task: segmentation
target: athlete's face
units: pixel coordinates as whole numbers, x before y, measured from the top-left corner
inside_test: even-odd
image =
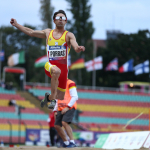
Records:
[[[67,19],[64,14],[60,13],[56,15],[54,22],[58,28],[63,27],[64,27],[67,22]]]

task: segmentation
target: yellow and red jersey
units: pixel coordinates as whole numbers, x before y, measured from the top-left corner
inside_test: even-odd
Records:
[[[68,31],[65,30],[61,37],[59,39],[55,39],[53,35],[54,30],[51,30],[51,31],[47,40],[46,51],[47,51],[47,55],[49,59],[49,62],[52,64],[56,64],[60,63],[61,64],[66,64],[67,66],[68,56],[68,55],[70,51],[70,49],[66,41],[66,36],[68,32]]]
[[[66,41],[66,36],[68,32],[68,31],[65,30],[61,37],[59,39],[55,39],[53,35],[54,30],[51,30],[51,31],[47,40],[46,50],[48,59],[49,59],[49,63],[48,61],[45,65],[45,72],[50,78],[51,76],[51,70],[52,66],[56,65],[61,71],[61,72],[60,76],[58,80],[59,80],[58,90],[65,92],[66,88],[67,79],[68,73],[68,55],[70,51],[70,49]]]

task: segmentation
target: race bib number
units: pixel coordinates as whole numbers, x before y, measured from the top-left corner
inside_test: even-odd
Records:
[[[51,46],[47,45],[47,55],[50,61],[51,60],[59,60],[66,59],[66,47],[64,46]]]

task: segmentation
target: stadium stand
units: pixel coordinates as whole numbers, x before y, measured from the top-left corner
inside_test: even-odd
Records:
[[[24,98],[22,97],[14,91],[12,90],[7,90],[0,87],[0,141],[2,141],[5,143],[23,143],[25,142],[26,128],[39,129],[48,129],[48,122],[47,124],[48,115],[46,114],[42,111],[37,108],[36,107],[36,106],[32,104]],[[21,111],[20,115],[17,114],[16,107],[14,106],[9,106],[10,99],[11,100],[15,100],[17,106],[21,106],[25,108],[23,109],[21,109]]]
[[[79,99],[77,102],[78,103],[77,108],[83,112],[83,113],[80,114],[79,119],[79,125],[87,129],[92,131],[109,132],[115,132],[134,131],[149,130],[149,118],[150,98],[150,94],[145,94],[125,92],[116,92],[104,91],[88,90],[84,90],[78,89],[78,93]],[[36,88],[32,88],[28,90],[28,91],[41,100],[44,98],[44,94],[49,90],[45,89],[39,88],[41,89]]]

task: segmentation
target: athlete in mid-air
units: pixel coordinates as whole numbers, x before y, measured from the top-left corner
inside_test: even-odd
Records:
[[[47,28],[49,29],[41,30],[33,30],[31,29],[18,24],[16,20],[12,18],[10,22],[15,27],[23,32],[28,35],[31,36],[39,38],[46,38],[46,48],[48,59],[49,60],[45,65],[45,72],[50,78],[51,76],[51,95],[47,92],[46,94],[45,92],[45,97],[41,103],[41,107],[42,107],[49,101],[51,101],[51,104],[49,106],[50,109],[53,109],[56,103],[56,99],[58,99],[63,100],[64,98],[66,88],[68,72],[68,67],[67,63],[68,59],[68,55],[71,47],[72,46],[74,50],[78,53],[82,51],[86,51],[84,46],[79,46],[73,33],[66,31],[64,27],[67,22],[67,18],[66,13],[62,10],[58,10],[60,11],[55,12],[53,16],[53,21],[56,25],[54,30]]]

